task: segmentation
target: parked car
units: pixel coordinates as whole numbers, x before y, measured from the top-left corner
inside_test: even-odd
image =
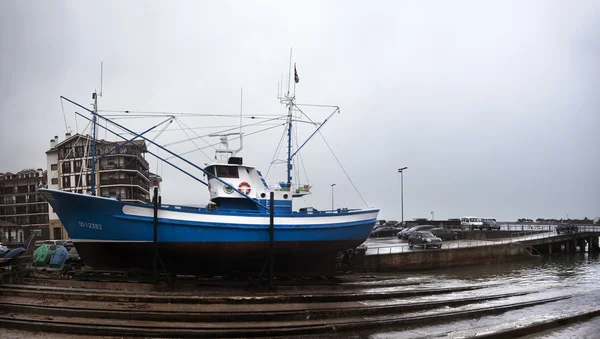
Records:
[[[483,224],[480,218],[474,217],[470,216],[472,217],[465,217],[461,218],[461,227],[463,230],[467,230],[482,229],[483,225]]]
[[[58,246],[62,246],[64,245],[64,241],[62,240],[46,240],[42,243],[45,244],[49,246],[52,245]]]
[[[369,236],[372,237],[388,237],[396,235],[401,229],[397,227],[391,226],[383,226],[373,230]]]
[[[497,224],[496,220],[492,219],[482,219],[483,227],[483,229],[492,230],[500,230],[500,225]]]
[[[442,248],[442,240],[438,237],[434,236],[431,232],[427,231],[414,231],[408,239],[409,248],[413,248],[415,246],[421,246],[425,249],[430,247],[437,248]]]
[[[64,242],[63,246],[69,251],[74,247],[74,242],[73,244],[72,240],[68,240],[64,241]]]
[[[566,224],[563,224],[556,226],[556,233],[559,234],[565,234],[576,233],[578,232],[578,228],[576,225]]]
[[[417,226],[420,224],[416,221],[401,221],[403,222],[399,223],[399,226],[406,229],[409,228],[416,226]]]
[[[72,247],[68,252],[68,254],[66,260],[67,263],[81,263],[82,261],[75,247]]]
[[[458,233],[445,228],[435,228],[431,230],[431,233],[435,236],[440,238],[443,240],[458,240],[459,236]]]
[[[398,239],[408,239],[413,232],[418,231],[428,231],[436,227],[432,225],[418,225],[420,226],[416,226],[403,230],[397,234]]]

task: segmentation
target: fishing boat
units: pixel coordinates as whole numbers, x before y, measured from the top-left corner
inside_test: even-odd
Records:
[[[122,145],[128,144],[137,145],[133,140],[139,138],[182,160],[202,173],[201,178],[177,167],[181,171],[208,187],[210,202],[206,207],[171,205],[155,200],[153,205],[121,201],[113,198],[96,196],[93,185],[91,195],[47,189],[40,190],[60,219],[84,262],[95,269],[135,269],[144,270],[151,269],[155,259],[161,271],[177,274],[218,274],[255,273],[264,270],[266,262],[272,260],[275,273],[283,274],[327,274],[333,272],[336,253],[357,247],[366,240],[377,220],[379,209],[353,209],[319,210],[309,207],[292,210],[292,200],[310,194],[311,185],[293,185],[291,172],[293,157],[291,143],[294,96],[286,95],[284,99],[288,109],[287,130],[288,137],[287,154],[287,179],[270,186],[258,169],[247,164],[239,154],[241,147],[231,151],[226,135],[220,137],[224,147],[219,149],[217,159],[208,165],[200,166],[155,143],[141,133],[136,133],[98,113],[97,100],[92,111],[64,97],[67,101],[91,113],[91,119],[79,114],[93,123],[95,140],[97,127],[105,128],[125,141]],[[98,123],[99,118],[134,135],[130,140]],[[311,136],[321,128],[322,123]]]

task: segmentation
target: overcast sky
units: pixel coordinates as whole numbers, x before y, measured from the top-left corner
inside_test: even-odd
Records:
[[[272,1],[203,2],[199,1],[62,1],[5,1],[0,1],[0,172],[46,166],[45,153],[54,134],[64,141],[65,123],[74,131],[84,132],[85,122],[74,117],[75,107],[65,104],[65,116],[58,98],[62,95],[86,105],[91,102],[91,92],[100,86],[100,62],[104,61],[104,85],[99,109],[238,114],[240,103],[240,87],[244,87],[244,116],[286,114],[276,97],[278,83],[288,68],[290,46],[300,79],[297,89],[298,102],[337,105],[341,110],[321,131],[369,206],[381,208],[380,218],[400,219],[400,176],[396,168],[408,166],[404,176],[405,219],[421,217],[451,218],[472,215],[510,221],[522,217],[600,217],[600,2],[594,1],[386,1]],[[303,149],[302,158],[314,194],[294,204],[326,209],[331,207],[331,183],[335,183],[335,207],[365,207],[319,135]],[[205,204],[208,198],[206,188],[165,165],[162,169],[164,202]],[[245,138],[244,161],[266,173],[283,131],[281,127]],[[180,119],[189,127],[236,125],[238,118],[211,119]],[[119,120],[138,132],[159,120]],[[181,131],[168,131],[157,140],[162,144],[187,138]],[[322,121],[332,112],[328,109],[306,109],[312,119]],[[201,165],[210,160],[198,151],[188,155],[189,159]],[[298,142],[312,132],[310,124],[299,124]],[[282,165],[268,176],[269,181],[285,180]],[[197,148],[192,143],[172,147],[177,153]],[[148,156],[153,172],[157,162]],[[210,130],[196,129],[200,135]]]

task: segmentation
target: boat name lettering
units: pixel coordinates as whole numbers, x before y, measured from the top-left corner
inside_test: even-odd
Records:
[[[102,225],[97,223],[84,222],[80,221],[78,223],[80,227],[84,227],[86,228],[102,230]]]

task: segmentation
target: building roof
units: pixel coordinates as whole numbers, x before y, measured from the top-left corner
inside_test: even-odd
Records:
[[[63,146],[74,140],[81,138],[88,140],[92,140],[90,135],[84,135],[77,133],[57,144],[52,148],[45,152],[47,153],[51,153],[56,151]],[[125,143],[125,141],[120,142],[110,141],[102,139],[97,139],[96,142],[98,144],[115,145],[114,146],[120,145]],[[145,150],[147,149],[145,140],[141,139],[134,139],[131,143],[135,144],[141,147]]]
[[[24,169],[20,171],[19,171],[16,173],[9,172],[1,173],[0,171],[0,179],[4,179],[9,176],[13,176],[13,179],[16,175],[17,177],[14,179],[18,178],[19,175],[30,174],[35,173],[42,172],[42,177],[45,173],[46,175],[46,170],[38,169]]]
[[[19,227],[21,226],[7,221],[0,220],[0,227]]]

